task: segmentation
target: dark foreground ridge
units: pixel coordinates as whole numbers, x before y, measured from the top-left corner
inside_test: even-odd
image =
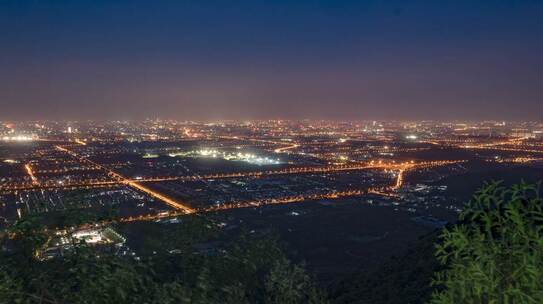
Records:
[[[44,258],[42,251],[51,240],[51,234],[33,217],[24,218],[2,236],[2,252],[0,256],[0,303],[354,303],[440,303],[541,303],[543,299],[543,205],[539,186],[523,183],[507,188],[496,182],[487,184],[476,193],[460,215],[458,222],[419,239],[403,254],[370,271],[362,270],[344,279],[326,295],[302,264],[293,263],[285,253],[285,249],[271,233],[257,233],[240,230],[238,234],[226,234],[218,228],[214,219],[197,215],[188,215],[177,225],[169,225],[166,232],[159,222],[141,223],[139,229],[150,236],[143,239],[145,250],[141,256],[114,254],[114,247],[90,247],[84,242],[74,243],[70,250],[54,258]],[[116,224],[116,229],[123,231],[123,224]],[[159,248],[177,248],[160,252]]]
[[[432,293],[431,281],[433,273],[439,269],[439,264],[434,254],[438,233],[436,232],[421,238],[411,245],[408,249],[405,254],[393,258],[371,271],[359,271],[350,277],[346,278],[332,291],[330,296],[334,303],[374,303],[404,304],[407,303],[425,303],[429,300]]]

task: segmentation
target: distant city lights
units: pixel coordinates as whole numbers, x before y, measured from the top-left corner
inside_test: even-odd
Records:
[[[27,141],[32,141],[38,138],[35,136],[22,135],[18,135],[16,136],[6,136],[2,137],[2,140],[5,141],[9,142],[12,141],[22,142]]]

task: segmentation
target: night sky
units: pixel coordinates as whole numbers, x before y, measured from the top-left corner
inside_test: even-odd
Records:
[[[97,1],[0,0],[0,119],[81,119],[170,118],[184,120],[287,118],[365,119],[416,119],[471,120],[478,119],[543,120],[543,1],[460,1],[302,1],[204,1]]]

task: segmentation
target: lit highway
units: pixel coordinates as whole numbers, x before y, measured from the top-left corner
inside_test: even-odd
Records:
[[[400,178],[400,182],[397,187],[401,186],[402,177],[405,170],[410,170],[415,168],[419,168],[452,164],[463,161],[446,161],[424,162],[417,163],[411,162],[398,163],[394,162],[385,162],[371,162],[355,164],[328,166],[296,167],[277,170],[232,173],[182,176],[158,177],[144,178],[136,180],[126,178],[92,161],[91,165],[106,171],[115,180],[109,181],[95,181],[59,184],[46,184],[22,185],[0,188],[0,192],[20,191],[24,191],[48,189],[73,189],[79,187],[83,188],[88,187],[120,185],[130,183],[138,184],[140,187],[142,182],[186,181],[208,180],[250,177],[257,178],[278,175],[315,174],[323,174],[346,171],[370,170],[372,169],[393,170],[398,171]],[[81,161],[86,162],[91,161],[82,157]],[[73,152],[72,156],[77,157]],[[67,151],[64,147],[62,151]]]
[[[31,179],[33,185],[39,185],[39,181],[38,180],[34,174],[32,168],[30,164],[26,164],[25,166],[25,170],[27,174],[28,174]]]
[[[128,179],[117,173],[116,172],[105,167],[86,158],[80,156],[76,153],[64,147],[56,145],[56,148],[61,151],[65,152],[74,157],[78,159],[82,162],[87,162],[93,165],[101,168],[108,173],[111,177],[115,178],[119,182],[129,186],[135,189],[145,193],[161,201],[170,206],[187,214],[196,212],[195,210],[182,203],[157,192],[150,189],[142,185],[138,182]]]
[[[122,217],[115,219],[95,223],[94,225],[106,225],[115,222],[153,221],[179,216],[191,213],[200,214],[210,212],[215,212],[232,209],[261,207],[266,205],[289,204],[315,200],[332,199],[363,196],[369,194],[384,196],[396,197],[395,191],[399,189],[403,184],[403,177],[405,173],[412,170],[463,163],[466,161],[436,161],[432,162],[426,162],[417,164],[409,162],[410,163],[397,164],[393,167],[399,171],[393,185],[378,188],[372,187],[365,189],[353,189],[341,191],[332,191],[314,194],[289,196],[276,198],[250,201],[243,201],[229,202],[222,204],[196,210],[192,210],[188,212],[182,209],[178,210],[145,215]]]
[[[150,220],[182,214],[213,212],[222,210],[356,196],[371,194],[387,197],[401,197],[419,176],[435,174],[442,177],[457,172],[464,172],[468,166],[454,166],[438,171],[424,171],[428,169],[464,163],[479,162],[507,166],[540,164],[543,160],[543,142],[527,133],[501,134],[495,137],[479,134],[490,131],[487,127],[449,125],[448,131],[443,131],[443,125],[423,126],[419,124],[384,124],[373,122],[364,125],[352,124],[338,124],[323,121],[306,123],[278,121],[239,123],[208,124],[150,121],[134,125],[127,122],[116,122],[118,128],[90,125],[85,128],[73,128],[55,133],[55,127],[37,126],[39,134],[30,132],[16,133],[12,127],[1,137],[7,145],[35,143],[36,147],[25,154],[13,153],[2,158],[4,166],[14,171],[0,179],[0,194],[10,198],[16,197],[27,205],[30,199],[51,202],[51,196],[62,198],[62,191],[85,190],[89,193],[114,193],[128,187],[133,195],[142,194],[166,205],[154,204],[157,209],[168,206],[175,210],[151,215],[118,218],[117,221]],[[214,163],[222,164],[216,169],[205,167]],[[315,184],[306,190],[299,183]],[[251,184],[252,192],[243,190]],[[133,200],[141,200],[142,196],[133,196]],[[205,163],[204,167],[198,167],[197,162]],[[361,176],[364,180],[357,184]]]

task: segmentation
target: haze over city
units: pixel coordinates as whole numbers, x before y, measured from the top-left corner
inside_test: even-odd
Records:
[[[151,1],[1,1],[0,6],[0,26],[4,29],[0,44],[0,119],[120,119],[163,118],[195,120],[288,118],[347,119],[542,120],[543,54],[543,3],[539,1],[295,1]]]

